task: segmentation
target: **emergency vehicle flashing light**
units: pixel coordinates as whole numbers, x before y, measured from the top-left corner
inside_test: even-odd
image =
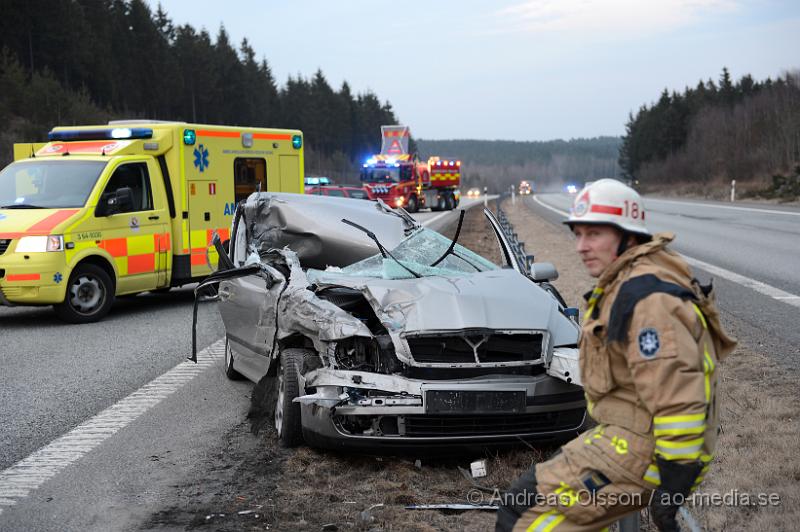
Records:
[[[185,145],[194,145],[196,141],[196,132],[192,129],[185,129],[183,132],[183,141]]]
[[[51,141],[77,141],[121,139],[148,139],[153,137],[153,130],[149,128],[115,128],[111,129],[98,129],[76,130],[50,131],[47,138]]]
[[[294,149],[299,149],[301,148],[303,143],[302,140],[302,136],[298,135],[294,135],[292,138],[292,145]]]

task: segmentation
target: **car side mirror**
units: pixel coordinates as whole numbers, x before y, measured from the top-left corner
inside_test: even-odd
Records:
[[[98,206],[97,211],[97,216],[110,216],[114,214],[133,211],[133,195],[130,187],[121,187],[115,191],[113,195],[104,196],[104,202],[101,198],[101,202]]]
[[[552,263],[546,262],[541,262],[537,263],[530,264],[530,276],[533,280],[538,282],[547,281],[555,281],[559,276],[556,268]]]

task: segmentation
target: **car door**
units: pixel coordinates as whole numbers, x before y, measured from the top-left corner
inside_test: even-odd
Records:
[[[116,293],[127,293],[152,290],[165,284],[167,260],[161,258],[164,253],[163,236],[169,232],[167,206],[163,198],[154,197],[151,177],[157,170],[151,161],[124,161],[115,167],[100,197],[100,204],[106,203],[120,188],[130,188],[132,197],[132,205],[107,215],[95,213],[95,223],[101,235],[98,245],[109,253],[114,259],[118,274]]]
[[[219,287],[219,301],[218,308],[226,330],[226,337],[233,354],[235,369],[250,379],[257,382],[268,370],[277,324],[277,306],[285,281],[278,271],[270,273],[254,274],[222,281]],[[238,222],[233,223],[238,229],[231,240],[231,256],[235,267],[243,267],[247,258],[246,225],[244,218],[237,211]]]

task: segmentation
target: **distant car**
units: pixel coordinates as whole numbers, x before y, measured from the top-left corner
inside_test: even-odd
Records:
[[[566,192],[570,194],[575,194],[578,192],[578,188],[576,185],[572,184],[568,184],[565,188]]]
[[[470,188],[467,193],[467,197],[472,198],[477,198],[481,196],[481,192],[479,188]]]
[[[364,448],[438,446],[530,440],[566,440],[585,428],[585,402],[579,379],[577,348],[579,327],[567,314],[562,300],[548,280],[558,277],[554,267],[527,269],[517,262],[495,216],[484,210],[507,264],[502,268],[385,204],[306,195],[255,192],[236,213],[227,256],[220,243],[221,270],[208,283],[219,282],[219,310],[226,329],[226,373],[229,378],[245,377],[257,383],[262,420],[273,418],[281,444]]]
[[[306,194],[339,197],[343,197],[357,199],[364,199],[371,200],[376,198],[370,189],[366,187],[327,185],[329,186],[317,186],[307,187],[305,191]]]

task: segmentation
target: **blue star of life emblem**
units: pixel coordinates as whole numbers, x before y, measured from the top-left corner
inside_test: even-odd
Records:
[[[208,157],[209,153],[203,144],[199,144],[193,151],[194,157],[194,166],[198,168],[202,172],[209,167],[209,161]]]
[[[660,348],[660,342],[657,330],[653,328],[644,328],[640,330],[638,337],[639,351],[641,356],[647,359],[653,358],[657,353]]]
[[[63,277],[61,273],[60,272],[56,272],[53,277],[53,281],[57,284],[61,284],[60,283],[63,279]]]

